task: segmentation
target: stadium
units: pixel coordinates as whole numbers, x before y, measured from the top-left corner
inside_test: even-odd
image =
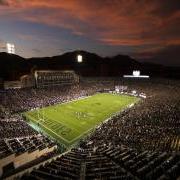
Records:
[[[180,157],[179,151],[180,147],[179,124],[180,116],[179,92],[180,90],[179,81],[175,80],[159,79],[158,78],[146,79],[110,77],[85,77],[79,76],[73,71],[34,71],[34,87],[21,88],[1,90],[0,96],[1,98],[0,127],[1,147],[0,171],[2,179],[176,179],[179,177]]]
[[[180,31],[180,0],[0,0],[0,180],[149,180],[180,180]]]

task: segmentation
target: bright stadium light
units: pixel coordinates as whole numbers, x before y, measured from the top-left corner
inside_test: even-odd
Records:
[[[141,72],[138,70],[133,70],[133,71],[132,75],[123,75],[124,78],[148,78],[151,76],[147,75],[141,75]]]
[[[7,52],[10,54],[15,54],[15,45],[10,43],[8,43],[6,44]]]
[[[133,70],[133,76],[137,76],[135,77],[140,76],[140,71],[135,70],[134,72]]]
[[[80,63],[83,61],[82,55],[78,55],[77,58],[77,62]]]

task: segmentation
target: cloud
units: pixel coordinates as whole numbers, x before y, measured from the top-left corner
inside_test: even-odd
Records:
[[[156,1],[158,2],[158,5],[157,8],[151,13],[155,14],[159,16],[168,16],[175,13],[176,11],[177,13],[180,9],[180,4],[179,0],[171,0],[173,1],[165,0],[158,0],[160,1]]]
[[[2,52],[6,51],[6,45],[4,41],[0,39],[0,52]]]
[[[152,48],[146,51],[141,51],[143,52],[136,53],[132,55],[133,57],[142,61],[151,62],[162,64],[173,66],[180,66],[180,54],[176,52],[180,52],[180,45],[173,45],[171,46],[162,47],[156,48]]]
[[[155,53],[153,56],[153,59],[159,60],[158,61],[163,63],[165,61],[167,63],[172,64],[173,61],[173,64],[176,64],[180,66],[180,54],[176,52],[180,52],[180,45],[176,45],[178,46],[168,46]]]
[[[24,1],[20,0],[1,0],[0,3],[9,5],[6,7],[0,7],[0,14],[1,16],[5,15],[18,20],[28,21],[36,23],[41,23],[50,26],[55,26],[67,29],[77,36],[84,36],[98,41],[102,44],[113,46],[136,46],[151,45],[159,47],[161,46],[174,45],[180,44],[180,39],[179,35],[180,29],[180,24],[178,23],[180,19],[180,6],[179,0],[150,0],[152,1],[146,0],[100,0],[96,1],[82,0],[63,0],[59,1],[55,0],[32,0],[28,0]]]
[[[17,5],[20,5],[21,0],[0,0],[0,5],[7,6],[12,6],[13,7]]]
[[[0,5],[8,5],[8,2],[5,0],[0,0]]]
[[[36,53],[37,54],[43,53],[42,52],[42,50],[35,48],[33,48],[32,51]]]

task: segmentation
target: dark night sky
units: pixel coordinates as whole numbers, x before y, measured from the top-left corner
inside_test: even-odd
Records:
[[[49,56],[61,54],[65,52],[74,50],[81,49],[96,53],[103,56],[110,56],[118,54],[126,54],[143,61],[149,61],[169,65],[180,65],[180,0],[0,0],[0,47],[4,46],[5,42],[13,42],[16,46],[16,53],[24,57],[45,56]]]

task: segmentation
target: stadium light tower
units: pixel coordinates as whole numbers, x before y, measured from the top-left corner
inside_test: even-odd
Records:
[[[6,43],[7,52],[10,54],[15,54],[15,45],[10,43]]]
[[[77,55],[77,61],[78,63],[82,63],[83,62],[83,58],[82,55]]]

